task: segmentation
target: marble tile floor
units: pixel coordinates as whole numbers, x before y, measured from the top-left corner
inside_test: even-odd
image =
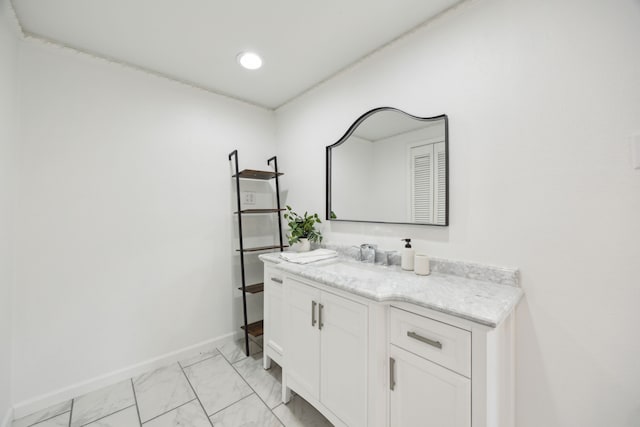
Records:
[[[262,368],[262,348],[256,343],[251,343],[251,355],[246,357],[242,340],[217,347],[210,347],[195,356],[81,396],[14,421],[11,427],[168,427],[175,426],[198,427],[240,427],[244,426],[261,427],[322,427],[331,425],[321,414],[299,396],[294,396],[289,404],[285,405],[281,403],[281,368],[274,363],[269,371]]]

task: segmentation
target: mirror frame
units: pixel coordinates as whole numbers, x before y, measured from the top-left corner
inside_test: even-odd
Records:
[[[325,218],[329,221],[352,222],[394,224],[401,224],[444,227],[449,226],[449,210],[450,206],[449,199],[449,141],[448,118],[446,114],[430,117],[423,117],[415,116],[393,107],[377,107],[363,114],[353,123],[342,137],[336,142],[326,147],[326,207]],[[377,221],[371,221],[351,219],[331,219],[331,189],[332,185],[331,180],[331,150],[343,144],[354,132],[363,121],[374,114],[383,111],[394,111],[416,120],[427,122],[440,120],[444,120],[445,134],[445,167],[446,165],[445,178],[446,190],[445,195],[446,199],[445,204],[446,211],[444,224],[405,222]]]

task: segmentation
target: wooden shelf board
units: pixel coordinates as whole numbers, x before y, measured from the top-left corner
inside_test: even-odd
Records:
[[[254,294],[259,293],[264,291],[264,283],[258,283],[254,284],[245,286],[245,292],[247,293]],[[242,290],[242,287],[237,288],[241,290]]]
[[[254,337],[262,336],[263,334],[263,322],[261,319],[260,321],[254,322],[247,325],[247,328],[248,334]],[[244,326],[240,326],[242,327],[240,328],[244,330]]]
[[[267,180],[272,179],[278,176],[284,175],[284,173],[280,173],[276,174],[275,172],[271,171],[264,171],[248,169],[244,169],[237,174],[240,178],[250,179]],[[235,179],[236,174],[232,175]]]
[[[285,209],[281,208],[280,209],[274,208],[269,208],[267,209],[245,209],[240,211],[240,213],[245,214],[258,214],[271,213],[275,213],[285,211]],[[237,210],[234,214],[238,214]]]
[[[252,252],[263,251],[267,250],[280,249],[280,245],[275,245],[273,246],[265,246],[261,247],[245,248],[244,247],[243,252]],[[284,248],[288,247],[288,245],[283,245]],[[237,252],[241,251],[238,249],[236,249]]]

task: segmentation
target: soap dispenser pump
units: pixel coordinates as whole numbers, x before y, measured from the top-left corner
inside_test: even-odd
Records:
[[[401,240],[406,242],[406,243],[402,251],[401,260],[401,269],[410,271],[414,270],[414,262],[415,250],[411,246],[411,238],[406,238]]]

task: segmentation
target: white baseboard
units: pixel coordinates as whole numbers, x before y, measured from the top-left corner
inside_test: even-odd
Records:
[[[3,421],[2,427],[10,427],[10,422],[14,419],[22,417],[82,395],[116,383],[152,370],[195,355],[208,346],[212,345],[219,346],[239,338],[240,333],[234,332],[222,336],[204,341],[148,360],[131,366],[78,383],[15,404]]]
[[[14,418],[13,413],[13,408],[9,408],[6,414],[2,420],[0,424],[0,427],[11,427],[11,424]]]

